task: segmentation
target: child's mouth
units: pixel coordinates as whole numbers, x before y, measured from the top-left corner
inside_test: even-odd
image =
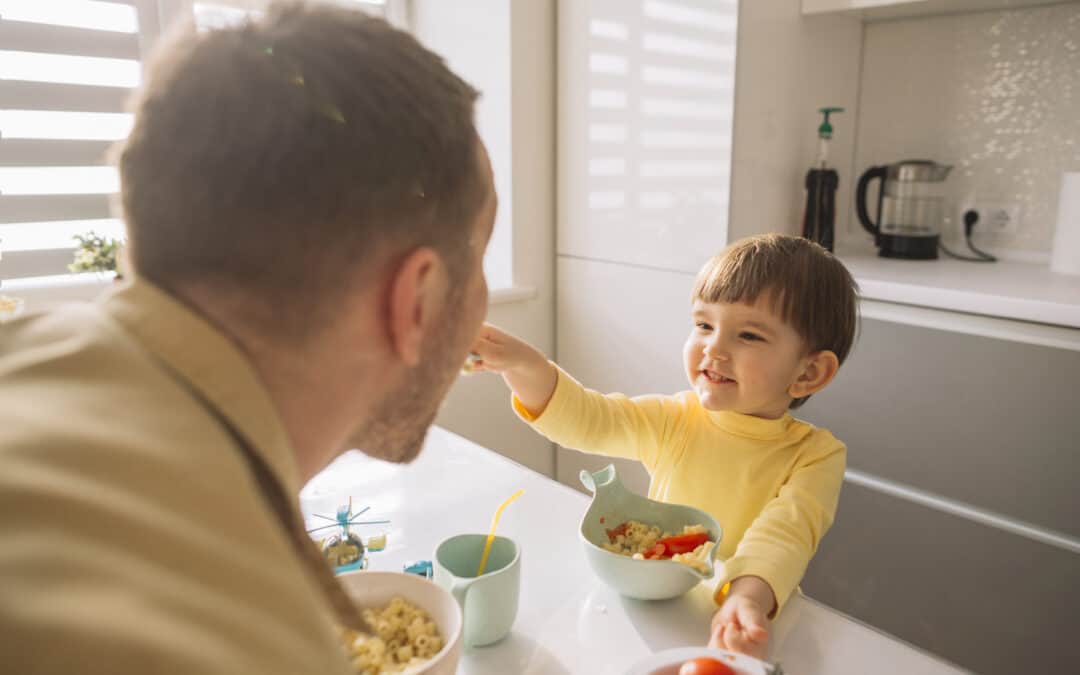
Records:
[[[714,384],[734,384],[735,380],[726,377],[713,371],[703,370],[702,373],[705,378],[710,382]]]

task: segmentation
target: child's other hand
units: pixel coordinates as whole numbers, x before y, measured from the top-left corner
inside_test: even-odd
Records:
[[[761,593],[752,593],[740,592],[740,587],[734,584],[721,608],[713,617],[708,647],[725,649],[741,653],[763,660],[767,657],[769,634],[769,621],[768,616],[773,606],[765,607],[762,601]],[[768,588],[767,584],[756,578],[754,579]],[[768,594],[771,600],[771,587]]]

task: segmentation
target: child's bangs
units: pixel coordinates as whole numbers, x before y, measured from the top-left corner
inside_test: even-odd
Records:
[[[744,250],[725,256],[719,256],[709,261],[700,273],[694,287],[693,299],[709,303],[754,303],[764,296],[775,315],[787,322],[791,323],[797,298],[783,289],[793,287],[785,277],[796,271],[789,267],[774,269],[767,256],[757,256],[751,264],[742,258],[749,257],[750,251]]]

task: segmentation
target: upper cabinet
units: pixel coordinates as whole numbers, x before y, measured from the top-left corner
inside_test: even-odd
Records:
[[[860,16],[866,20],[875,20],[941,14],[952,14],[971,11],[1019,9],[1043,5],[1061,4],[1062,0],[802,0],[802,13],[806,15],[829,13],[849,13]]]
[[[731,169],[738,0],[682,0],[678,2],[606,0],[561,0],[558,6],[558,185],[557,254],[696,274],[702,263],[727,243]]]

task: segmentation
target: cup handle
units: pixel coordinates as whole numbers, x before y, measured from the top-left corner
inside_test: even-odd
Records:
[[[468,591],[471,588],[472,582],[456,582],[451,586],[450,591],[462,610],[464,613],[466,599]]]

